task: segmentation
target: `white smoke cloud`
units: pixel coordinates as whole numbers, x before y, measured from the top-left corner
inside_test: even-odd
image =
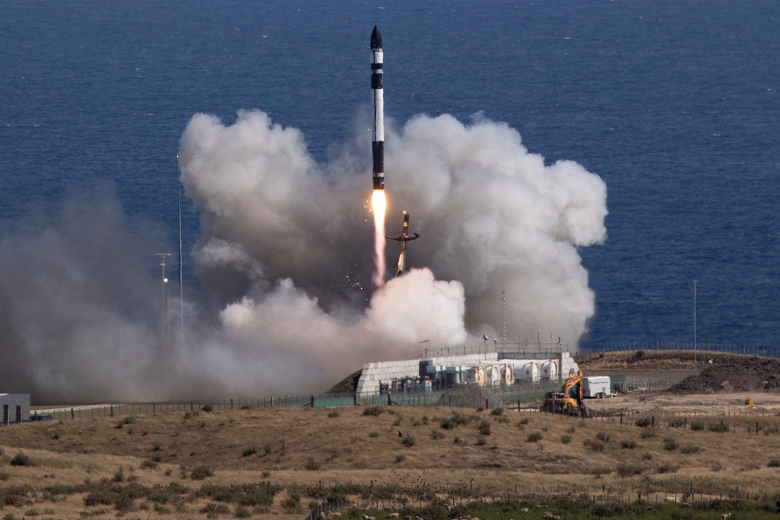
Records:
[[[180,157],[186,194],[202,208],[201,237],[193,253],[204,299],[186,302],[184,338],[172,324],[173,341],[160,341],[159,275],[147,269],[149,259],[168,239],[164,230],[147,221],[128,221],[115,198],[103,194],[67,201],[57,213],[7,224],[0,236],[0,322],[3,390],[32,393],[34,402],[204,399],[321,392],[366,362],[419,356],[421,340],[430,339],[433,346],[453,346],[479,342],[482,333],[501,329],[501,290],[506,288],[508,339],[534,338],[538,326],[546,339],[548,326],[573,348],[594,312],[594,297],[576,249],[605,240],[606,188],[601,179],[570,160],[545,166],[542,156],[528,153],[515,129],[483,119],[466,126],[449,116],[420,116],[386,133],[387,235],[400,233],[402,209],[411,213],[411,230],[422,237],[408,245],[408,265],[417,268],[372,292],[373,220],[368,202],[371,190],[369,124],[357,124],[358,131],[332,160],[318,164],[309,154],[301,131],[276,125],[261,111],[242,111],[230,126],[209,115],[195,114],[182,136]],[[389,242],[388,264],[395,264],[398,243]],[[178,302],[172,301],[171,320],[175,324]]]
[[[501,289],[507,290],[507,319],[509,340],[534,338],[538,327],[547,331],[550,324],[556,336],[573,349],[594,311],[594,298],[576,248],[605,240],[606,187],[602,180],[576,163],[567,160],[546,166],[541,156],[528,153],[516,131],[503,124],[480,119],[468,127],[447,114],[436,118],[418,115],[397,132],[390,129],[387,136],[388,235],[400,231],[401,209],[411,212],[412,228],[423,236],[410,245],[410,264],[430,269],[438,279],[461,281],[466,294],[466,328],[475,335],[501,327]],[[290,277],[301,289],[319,294],[327,308],[348,291],[336,281],[348,272],[361,288],[366,285],[366,271],[370,268],[371,236],[366,200],[370,192],[367,160],[349,155],[352,150],[368,150],[368,131],[359,133],[354,140],[365,145],[345,146],[342,155],[326,165],[317,164],[308,154],[300,131],[275,125],[260,111],[241,111],[235,124],[226,126],[214,117],[196,115],[182,137],[183,172],[187,193],[203,206],[205,239],[236,242],[261,265],[269,281]],[[416,301],[412,291],[403,304]],[[396,250],[390,245],[390,263]]]

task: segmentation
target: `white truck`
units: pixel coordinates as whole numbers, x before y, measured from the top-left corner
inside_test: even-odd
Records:
[[[583,378],[583,398],[597,398],[612,397],[613,395],[610,390],[610,376],[589,376]]]

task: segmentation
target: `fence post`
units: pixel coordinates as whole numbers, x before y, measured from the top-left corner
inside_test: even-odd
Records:
[[[233,399],[231,398],[230,402],[231,406],[231,410],[233,410],[234,406],[233,405]]]
[[[75,415],[74,408],[71,408],[72,419],[75,419]]]

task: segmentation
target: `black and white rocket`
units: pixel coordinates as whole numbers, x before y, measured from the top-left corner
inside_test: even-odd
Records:
[[[384,126],[383,103],[383,61],[382,36],[377,26],[375,26],[371,35],[371,81],[373,109],[372,151],[373,163],[373,190],[384,190]]]

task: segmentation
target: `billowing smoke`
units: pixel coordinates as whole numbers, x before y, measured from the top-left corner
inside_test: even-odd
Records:
[[[314,161],[299,130],[274,125],[265,113],[242,110],[232,126],[204,114],[194,116],[183,134],[180,154],[186,194],[202,209],[201,237],[192,255],[204,298],[186,303],[184,338],[173,325],[171,341],[161,341],[159,275],[148,269],[149,257],[170,241],[167,231],[150,222],[128,219],[112,196],[67,200],[58,212],[6,225],[0,243],[0,329],[4,362],[0,366],[5,391],[32,392],[34,402],[108,401],[222,398],[320,392],[367,361],[419,356],[421,340],[429,339],[434,347],[477,343],[484,332],[494,335],[501,325],[501,291],[506,289],[508,341],[535,340],[537,327],[574,347],[594,309],[594,297],[576,249],[605,239],[606,189],[603,182],[573,161],[546,166],[540,156],[527,153],[517,132],[505,125],[480,119],[467,126],[448,116],[414,118],[398,131],[389,131],[386,138],[387,234],[400,234],[403,209],[411,213],[411,231],[422,235],[408,249],[410,272],[376,290],[370,281],[373,268],[373,218],[370,212],[370,136],[367,123],[327,164]],[[388,263],[394,266],[398,245],[388,245]],[[172,301],[170,318],[175,323],[178,301]]]
[[[400,132],[387,132],[387,234],[401,233],[402,209],[411,213],[411,229],[423,237],[410,244],[410,265],[430,269],[438,279],[459,281],[466,291],[466,330],[477,336],[501,329],[501,291],[506,289],[508,342],[537,342],[537,330],[543,331],[542,341],[549,342],[549,329],[573,350],[594,310],[594,297],[576,248],[605,240],[606,187],[602,180],[576,163],[564,160],[545,167],[543,157],[528,153],[516,131],[503,124],[477,119],[470,127],[447,115],[435,118],[420,116],[408,122]],[[353,300],[349,293],[358,287],[370,288],[366,275],[370,267],[371,241],[370,217],[367,212],[369,155],[353,156],[353,150],[370,150],[368,131],[353,137],[357,143],[329,164],[321,165],[311,159],[300,131],[273,124],[265,113],[239,112],[237,123],[226,127],[214,117],[199,114],[192,119],[182,139],[186,192],[204,207],[202,250],[211,249],[213,243],[236,248],[236,258],[252,257],[263,269],[266,282],[288,277],[309,292],[321,294],[326,309],[333,301]],[[239,261],[232,276],[243,272],[248,280],[256,269],[247,272],[245,261]],[[224,268],[204,258],[199,267],[204,275],[214,267]],[[429,338],[437,345],[451,344],[450,337]],[[341,284],[349,277],[355,285]],[[389,263],[395,261],[391,245]]]

